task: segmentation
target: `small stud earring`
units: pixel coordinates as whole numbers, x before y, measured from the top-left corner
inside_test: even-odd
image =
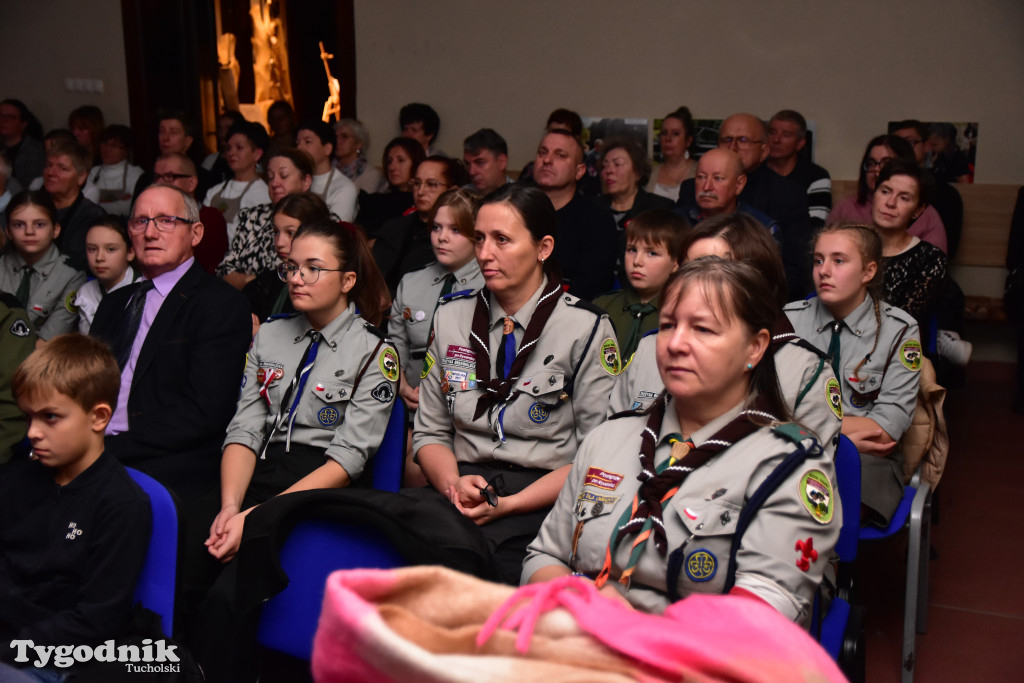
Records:
[[[746,369],[748,370],[752,370],[753,368],[753,364],[749,363],[746,365]]]

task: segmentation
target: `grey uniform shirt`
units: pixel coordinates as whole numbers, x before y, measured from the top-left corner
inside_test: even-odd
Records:
[[[398,352],[410,387],[417,387],[420,382],[420,375],[434,313],[446,278],[450,273],[445,267],[435,262],[421,269],[406,274],[399,283],[393,305],[388,330],[389,336]],[[453,273],[455,277],[453,292],[475,292],[485,285],[477,262],[475,258]]]
[[[356,314],[354,303],[321,331],[323,337],[300,399],[290,437],[293,442],[325,448],[326,456],[338,462],[353,480],[359,477],[368,459],[374,455],[386,429],[396,392],[399,368],[397,353],[391,343],[384,343],[365,320]],[[272,428],[283,398],[310,340],[307,334],[312,328],[304,314],[296,315],[262,324],[248,353],[236,413],[228,427],[224,445],[238,443],[260,454],[265,436]],[[272,442],[285,442],[288,437],[288,427],[283,427],[272,438]],[[364,365],[366,369],[355,390],[354,384]],[[295,399],[289,398],[285,411]]]
[[[470,345],[470,334],[477,296],[448,300],[435,313],[434,338],[428,348],[413,436],[414,453],[426,445],[437,444],[451,449],[460,463],[501,461],[529,468],[552,470],[571,462],[584,436],[604,420],[606,404],[616,375],[621,369],[614,332],[606,315],[597,313],[573,295],[561,294],[515,386],[516,393],[502,417],[505,441],[498,438],[497,425],[500,408],[493,408],[474,421],[473,416],[482,390],[476,386],[475,355]],[[504,313],[491,295],[488,347],[491,351],[490,368],[493,376],[496,353],[501,342]],[[515,315],[517,348],[547,284],[547,280]],[[561,398],[576,371],[575,389],[570,397]],[[442,392],[442,380],[449,390]]]
[[[25,308],[30,320],[37,330],[40,338],[47,340],[57,335],[76,331],[78,324],[78,311],[74,304],[77,291],[86,281],[86,275],[67,264],[66,258],[55,245],[51,245],[41,259],[31,267],[35,270],[31,275],[28,301]],[[0,257],[0,289],[15,295],[18,290],[26,263],[15,250]]]
[[[683,567],[679,574],[678,594],[684,597],[693,593],[720,593],[725,586],[730,549],[740,512],[748,499],[795,445],[766,426],[716,455],[686,478],[675,495],[664,505],[663,518],[669,550],[661,557],[652,540],[645,545],[628,589],[616,580],[627,563],[634,537],[628,537],[618,544],[608,585],[614,585],[636,608],[658,614],[668,606],[667,569],[668,555],[685,544]],[[823,453],[806,461],[769,496],[746,531],[736,560],[736,587],[750,591],[794,621],[806,621],[842,522],[831,457]],[[524,582],[544,566],[561,565],[594,577],[601,571],[609,542],[624,512],[629,510],[639,485],[641,435],[648,417],[631,416],[605,422],[585,440],[553,508],[529,548],[521,577]],[[669,401],[653,458],[659,464],[670,456],[669,434],[681,432],[673,403]],[[741,412],[740,404],[691,435],[694,443],[700,445]],[[817,551],[817,559],[798,565],[805,552],[796,548],[798,540]],[[817,505],[808,498],[808,490],[816,491]]]
[[[835,403],[834,389],[838,384],[829,363],[810,350],[790,341],[782,345],[776,351],[774,357],[781,393],[796,422],[812,431],[828,454],[834,455],[842,424],[840,407]],[[628,410],[645,410],[661,392],[664,387],[658,370],[656,358],[656,333],[644,337],[626,368],[619,376],[612,392],[608,415]]]
[[[845,320],[840,332],[841,388],[843,410],[851,415],[870,418],[897,441],[911,424],[919,386],[922,351],[917,324],[911,315],[882,301],[879,307],[881,326],[876,323],[874,300],[869,293],[863,302]],[[833,316],[818,298],[786,304],[784,310],[797,333],[823,351],[828,351],[832,336]],[[867,355],[868,359],[857,372],[857,366]],[[877,331],[877,348],[872,352]]]

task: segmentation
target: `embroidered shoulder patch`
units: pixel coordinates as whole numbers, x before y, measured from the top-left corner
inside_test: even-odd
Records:
[[[698,582],[706,582],[712,579],[715,575],[717,571],[717,559],[714,554],[706,549],[702,548],[691,553],[687,558],[685,564],[685,571],[687,576],[691,581]]]
[[[842,399],[840,386],[838,380],[833,377],[827,380],[826,385],[826,400],[833,413],[841,420],[843,416]]]
[[[78,313],[79,308],[75,305],[75,301],[77,294],[77,290],[71,292],[65,297],[64,304],[65,309],[70,313],[74,314]]]
[[[621,358],[618,350],[616,341],[611,338],[607,338],[601,343],[600,356],[600,360],[602,368],[611,375],[616,376],[620,374],[623,368]]]
[[[429,352],[427,352],[424,357],[423,367],[420,376],[420,380],[425,379],[429,372],[436,362]]]
[[[397,381],[399,376],[399,362],[397,353],[393,348],[387,347],[382,350],[378,360],[378,365],[380,370],[384,377],[391,381]]]
[[[816,521],[821,524],[827,524],[832,521],[834,510],[834,499],[830,480],[825,473],[817,469],[813,469],[804,473],[800,480],[800,487],[799,494],[802,504]]]
[[[907,368],[913,371],[919,371],[922,363],[922,350],[920,342],[915,339],[911,339],[904,342],[900,347],[899,356],[901,363]]]

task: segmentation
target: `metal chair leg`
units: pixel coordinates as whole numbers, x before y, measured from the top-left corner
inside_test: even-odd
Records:
[[[921,603],[927,603],[927,588],[927,577],[921,574],[927,571],[928,561],[928,531],[924,518],[930,490],[927,484],[920,483],[912,503],[909,519],[909,532],[905,600],[901,681],[905,683],[912,683],[916,660],[916,637]]]

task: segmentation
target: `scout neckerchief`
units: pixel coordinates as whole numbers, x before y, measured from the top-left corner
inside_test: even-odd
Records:
[[[834,375],[838,378],[842,376],[839,368],[841,357],[841,332],[844,325],[844,321],[833,321],[830,325],[832,329],[832,334],[827,353],[828,358],[833,370]]]
[[[761,427],[749,418],[756,417],[777,422],[776,418],[763,409],[761,397],[756,398],[749,408],[742,411],[730,422],[698,447],[692,447],[692,442],[683,442],[681,436],[669,440],[673,442],[671,457],[659,466],[655,466],[654,457],[656,441],[669,400],[667,394],[651,412],[641,438],[640,460],[641,470],[637,477],[641,484],[629,509],[625,510],[608,544],[604,565],[595,582],[599,588],[607,582],[611,571],[612,559],[620,542],[627,536],[636,535],[627,565],[618,581],[626,586],[643,552],[647,540],[653,535],[655,546],[661,556],[667,553],[667,540],[663,523],[663,506],[678,490],[690,472],[702,466],[714,456]]]
[[[28,302],[31,286],[31,276],[36,270],[30,265],[25,265],[22,269],[22,277],[15,293],[15,296],[20,303],[22,308],[28,309]]]
[[[623,307],[623,311],[628,313],[632,319],[630,328],[620,353],[622,358],[630,358],[637,347],[642,336],[642,327],[643,319],[648,315],[657,311],[659,309],[652,303],[638,303],[627,304]]]
[[[516,383],[562,293],[561,281],[555,278],[549,281],[547,290],[541,295],[517,352],[514,347],[514,336],[512,353],[514,359],[503,378],[491,378],[490,365],[490,353],[488,345],[490,321],[490,293],[486,288],[480,289],[472,323],[470,345],[475,353],[476,372],[478,385],[483,391],[478,400],[473,420],[477,419],[492,406],[500,404],[504,406],[512,400]],[[513,332],[505,328],[506,341]],[[505,360],[508,360],[509,352],[505,351]]]

